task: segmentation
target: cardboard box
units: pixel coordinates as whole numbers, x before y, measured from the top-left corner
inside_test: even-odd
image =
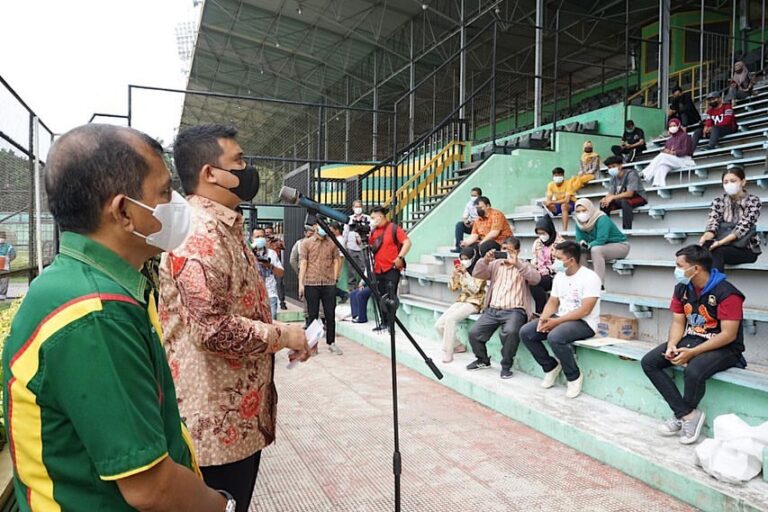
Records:
[[[605,314],[600,316],[600,320],[598,324],[598,331],[595,336],[602,337],[611,337],[621,339],[636,339],[638,335],[638,322],[636,318],[623,317],[614,315]]]

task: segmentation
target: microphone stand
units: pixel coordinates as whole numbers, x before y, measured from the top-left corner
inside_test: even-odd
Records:
[[[398,393],[396,359],[396,335],[395,326],[398,325],[438,380],[443,378],[443,375],[434,363],[423,350],[397,316],[396,313],[399,306],[399,301],[391,286],[387,294],[382,295],[365,271],[350,256],[348,252],[331,233],[329,226],[319,214],[319,210],[307,207],[308,212],[316,217],[317,222],[328,234],[333,242],[370,290],[383,316],[386,316],[390,338],[393,412],[394,447],[393,458],[393,466],[395,501],[395,512],[401,512],[401,481],[402,461],[400,449],[398,403]],[[370,276],[374,275],[372,270]]]

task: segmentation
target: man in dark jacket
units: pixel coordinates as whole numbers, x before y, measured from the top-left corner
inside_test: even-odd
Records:
[[[668,119],[675,118],[679,119],[683,127],[687,127],[699,123],[701,119],[700,115],[692,98],[690,93],[684,92],[679,85],[673,88],[672,95],[668,112]]]
[[[744,295],[726,280],[726,276],[712,267],[712,258],[710,252],[698,245],[690,245],[678,251],[676,257],[675,277],[678,283],[675,288],[670,307],[673,317],[667,342],[660,345],[644,356],[641,362],[643,370],[675,414],[659,426],[659,434],[667,436],[680,435],[681,444],[691,444],[696,442],[704,425],[705,413],[697,408],[705,392],[706,380],[716,373],[732,367],[745,367],[746,363],[742,355],[744,348],[742,323]],[[684,368],[684,395],[680,394],[671,375],[664,370],[674,365]]]

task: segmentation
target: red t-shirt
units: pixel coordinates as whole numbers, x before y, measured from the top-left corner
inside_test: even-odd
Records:
[[[381,247],[374,255],[374,273],[379,274],[384,273],[392,269],[399,253],[400,248],[407,238],[407,234],[399,225],[396,229],[397,244],[393,238],[391,222],[387,222],[384,226],[380,226],[371,232],[369,239],[370,246],[373,247],[376,240],[383,235],[383,239]]]
[[[717,305],[717,315],[719,320],[728,320],[739,321],[743,319],[743,305],[744,299],[740,296],[736,294],[732,294]],[[676,314],[684,314],[684,304],[673,295],[670,307],[671,311]],[[701,293],[701,289],[694,289],[697,296]]]

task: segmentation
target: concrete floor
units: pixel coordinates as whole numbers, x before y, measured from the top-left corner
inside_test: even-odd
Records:
[[[399,370],[400,395],[401,449],[403,455],[402,510],[418,512],[511,511],[596,511],[636,512],[693,510],[688,506],[574,450],[482,406],[402,366]],[[277,443],[265,450],[251,511],[290,512],[326,511],[373,512],[394,510],[393,503],[391,401],[389,360],[349,340],[338,339],[345,355],[332,356],[323,345],[319,356],[292,370],[285,369],[285,354],[278,357],[276,380],[279,393]]]

